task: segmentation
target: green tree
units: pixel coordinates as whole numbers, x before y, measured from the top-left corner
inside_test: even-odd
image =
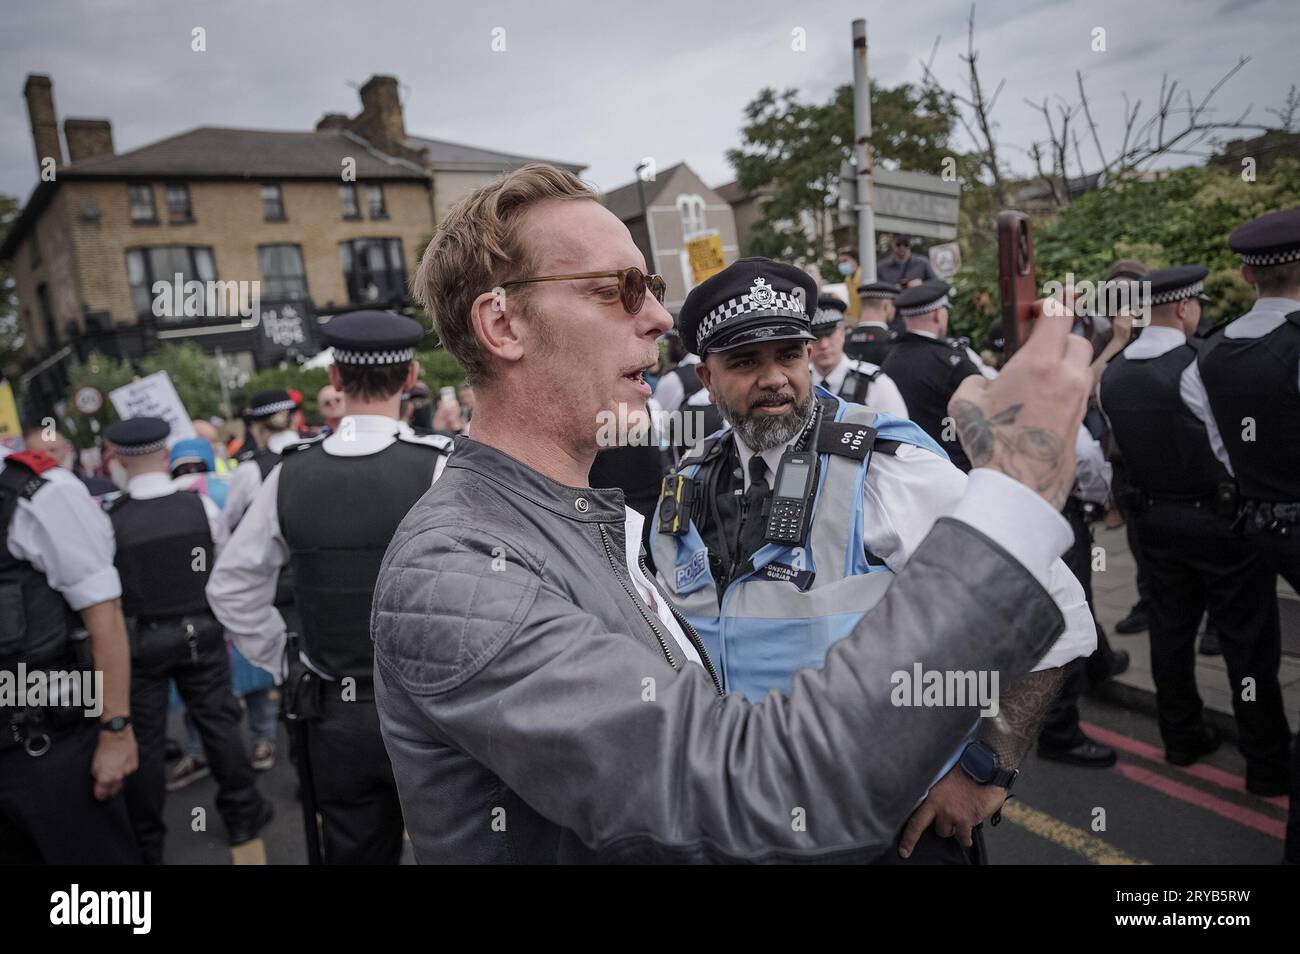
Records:
[[[22,328],[20,324],[15,280],[11,261],[0,261],[0,377],[15,371],[23,356],[25,342]],[[4,239],[18,216],[19,206],[16,198],[0,194],[0,243]]]
[[[745,252],[786,260],[820,262],[830,277],[828,217],[833,215],[838,202],[840,165],[853,155],[853,93],[851,85],[842,85],[826,103],[803,103],[793,88],[781,93],[766,87],[746,106],[741,147],[727,152],[740,186],[751,193],[763,189],[771,190]],[[886,167],[938,173],[943,159],[952,154],[948,144],[956,116],[950,100],[939,91],[929,91],[906,84],[891,88],[875,87],[872,91],[873,142],[876,162]]]

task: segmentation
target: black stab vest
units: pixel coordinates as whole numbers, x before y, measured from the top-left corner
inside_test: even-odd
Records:
[[[20,498],[29,500],[47,484],[46,480],[24,465],[11,459],[5,462],[0,473],[0,669],[14,671],[20,662],[30,669],[59,661],[71,652],[75,615],[61,594],[50,586],[45,576],[30,563],[14,558],[8,546],[10,526]]]
[[[300,619],[302,649],[317,667],[334,678],[354,677],[358,684],[370,685],[374,656],[369,630],[372,601],[381,561],[400,522],[420,497],[430,488],[441,449],[398,439],[388,447],[372,455],[349,457],[329,455],[318,442],[284,454],[279,479],[277,506],[281,533],[289,548],[296,610]]]
[[[115,561],[122,583],[123,614],[128,617],[168,617],[209,611],[204,590],[215,558],[215,550],[206,513],[198,493],[178,491],[161,497],[137,499],[124,495],[116,500],[109,510],[116,541]]]
[[[1197,498],[1213,493],[1219,484],[1232,478],[1212,452],[1205,427],[1180,398],[1180,377],[1197,355],[1196,346],[1190,342],[1154,358],[1132,360],[1122,353],[1104,370],[1101,387],[1101,403],[1126,464],[1129,480],[1141,491],[1164,498]]]
[[[883,327],[860,325],[848,331],[845,341],[844,351],[852,360],[863,360],[882,367],[897,336],[891,329]]]
[[[1226,446],[1243,498],[1276,502],[1300,502],[1300,384],[1297,379],[1300,362],[1300,310],[1289,313],[1278,329],[1258,338],[1227,338],[1220,330],[1207,339],[1199,357],[1201,376],[1210,400],[1211,409]],[[1247,440],[1247,418],[1254,420],[1253,440]]]

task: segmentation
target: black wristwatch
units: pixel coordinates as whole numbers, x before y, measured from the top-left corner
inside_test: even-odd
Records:
[[[121,733],[131,726],[132,722],[130,716],[116,716],[99,723],[101,731],[105,731],[113,733]]]
[[[1009,790],[1018,776],[1018,770],[1001,767],[997,754],[983,742],[974,739],[966,745],[958,761],[962,769],[972,780],[981,785],[997,785]]]

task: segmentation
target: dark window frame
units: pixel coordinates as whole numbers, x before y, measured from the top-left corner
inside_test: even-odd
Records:
[[[339,188],[339,197],[342,208],[342,218],[346,221],[358,221],[362,219],[361,207],[356,182],[341,184]],[[350,196],[351,211],[349,212],[348,200],[344,198],[345,194]]]
[[[347,260],[352,267],[342,269],[349,304],[366,304],[377,301],[390,301],[398,298],[405,299],[407,295],[407,275],[403,244],[400,237],[388,236],[361,236],[339,241],[340,253],[347,247]],[[371,279],[376,275],[364,266],[359,272],[357,266],[358,261],[366,262],[358,253],[358,247],[366,248],[375,243],[381,243],[386,267],[381,274],[388,276],[382,289],[377,286],[380,293],[376,298],[368,298],[361,294],[363,289],[362,278]],[[392,267],[394,251],[398,266],[396,270]]]
[[[291,242],[272,242],[259,244],[257,248],[259,273],[264,288],[270,285],[271,281],[278,281],[282,282],[292,280],[295,276],[284,277],[278,276],[270,280],[262,269],[262,249],[285,248],[292,248],[297,251],[301,272],[299,276],[301,283],[301,295],[275,295],[266,290],[259,296],[269,301],[289,300],[294,301],[301,300],[310,301],[310,294],[304,254],[301,243]]]
[[[282,186],[280,182],[266,182],[259,185],[259,196],[262,206],[263,218],[264,222],[287,222],[288,219],[284,201]],[[265,192],[269,189],[275,189],[275,203],[279,210],[278,215],[272,215],[268,213],[268,200]]]
[[[128,183],[128,207],[131,225],[155,225],[159,224],[156,199],[153,183]],[[138,205],[134,198],[139,194],[139,190],[143,190],[148,196],[150,214],[148,218],[137,216],[136,212]]]
[[[134,300],[136,287],[143,287],[151,303],[154,297],[153,286],[156,281],[164,279],[170,281],[174,275],[160,276],[154,275],[149,252],[164,249],[183,249],[187,252],[189,270],[186,274],[186,280],[217,281],[219,275],[213,245],[193,245],[180,243],[169,245],[132,246],[124,250],[128,273],[128,289]],[[136,253],[141,253],[145,280],[142,286],[133,285],[130,280],[130,264],[131,256]],[[200,278],[195,251],[206,251],[211,267],[211,279]],[[139,310],[132,301],[132,313],[137,319],[146,314],[153,315],[150,309]],[[176,322],[187,320],[187,316],[175,315],[168,318],[158,319],[163,321]]]
[[[168,224],[189,224],[195,222],[191,192],[188,184],[179,182],[164,183],[164,195],[168,213]],[[173,208],[172,197],[173,190],[179,190],[183,192],[184,198],[184,209],[179,212]]]

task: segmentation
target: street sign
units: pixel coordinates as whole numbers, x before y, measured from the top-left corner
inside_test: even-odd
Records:
[[[897,232],[945,241],[956,240],[961,188],[960,183],[924,173],[889,170],[876,166],[873,170],[874,192],[874,228],[876,232]],[[857,176],[851,163],[846,162],[841,165],[839,211],[840,225],[851,225],[856,221],[855,212],[858,202],[856,191]]]
[[[103,396],[99,390],[91,386],[83,386],[76,391],[74,398],[74,404],[79,412],[87,416],[96,415],[103,406]]]
[[[693,284],[697,285],[713,275],[722,271],[726,266],[720,234],[716,229],[692,234],[685,238],[685,245],[692,273]]]

